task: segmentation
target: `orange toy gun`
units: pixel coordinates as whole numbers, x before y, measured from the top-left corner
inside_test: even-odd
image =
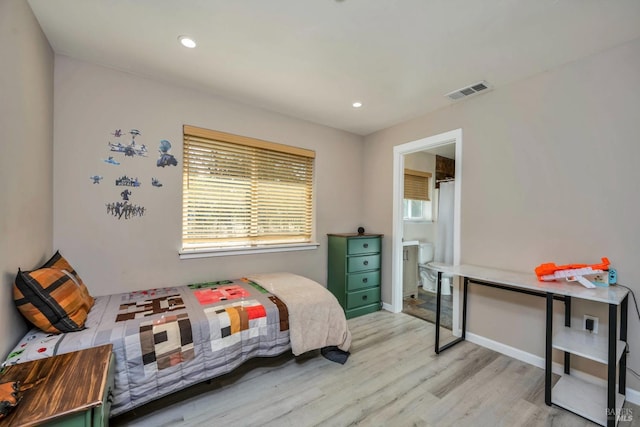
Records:
[[[607,257],[603,257],[600,264],[586,265],[588,264],[573,264],[558,266],[554,263],[543,263],[534,269],[539,281],[555,281],[553,280],[564,278],[568,281],[577,281],[587,288],[592,288],[596,286],[582,276],[587,275],[599,274],[609,269],[610,262]]]

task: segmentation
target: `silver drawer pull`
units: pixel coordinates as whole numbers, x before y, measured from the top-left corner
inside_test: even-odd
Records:
[[[364,243],[366,244],[363,244],[363,246],[365,249],[369,247],[368,243]]]
[[[368,282],[368,278],[364,277],[366,278],[363,278],[362,282],[363,280],[363,283],[367,283]]]
[[[364,300],[368,299],[367,298],[367,295],[363,295],[362,298]]]
[[[369,262],[367,261],[369,260],[365,260],[363,264],[366,266],[367,266]]]

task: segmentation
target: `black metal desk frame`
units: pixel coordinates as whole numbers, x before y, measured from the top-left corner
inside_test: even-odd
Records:
[[[482,280],[473,279],[463,276],[463,303],[461,336],[456,339],[441,346],[439,345],[442,286],[442,271],[437,272],[437,297],[436,308],[435,353],[438,354],[466,339],[466,330],[468,287],[469,283],[535,296],[546,298],[545,367],[545,405],[552,406],[552,360],[553,338],[553,300],[563,301],[565,305],[565,327],[571,327],[571,297],[547,292],[538,292],[526,289],[522,289]],[[616,414],[616,354],[618,330],[617,304],[609,303],[608,336],[607,391],[607,427],[615,427]],[[627,325],[628,293],[621,303],[619,340],[627,342]],[[620,359],[620,367],[618,375],[618,393],[625,394],[626,388],[626,348]],[[564,351],[564,371],[565,375],[570,375],[571,353]]]

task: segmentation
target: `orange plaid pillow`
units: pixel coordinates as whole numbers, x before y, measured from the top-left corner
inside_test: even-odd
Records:
[[[19,270],[14,285],[14,301],[20,312],[34,325],[44,331],[53,333],[78,331],[83,329],[88,313],[94,302],[84,284],[66,260],[57,252],[52,259],[45,263],[45,267],[29,272]]]
[[[40,268],[54,268],[67,271],[73,275],[78,283],[82,294],[85,301],[91,307],[93,306],[94,300],[89,293],[88,290],[82,280],[77,273],[64,257],[57,251],[50,260],[49,260]]]

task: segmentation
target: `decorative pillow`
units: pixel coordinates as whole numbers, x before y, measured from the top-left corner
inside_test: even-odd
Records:
[[[94,302],[81,280],[69,264],[57,251],[54,256],[42,268],[29,272],[19,270],[14,285],[14,298],[16,306],[28,320],[43,331],[53,333],[78,331],[83,329],[88,313]]]
[[[89,309],[94,305],[94,300],[89,293],[88,290],[82,280],[77,273],[64,257],[58,251],[40,268],[54,268],[67,271],[73,275],[78,283],[84,298],[89,305]]]

